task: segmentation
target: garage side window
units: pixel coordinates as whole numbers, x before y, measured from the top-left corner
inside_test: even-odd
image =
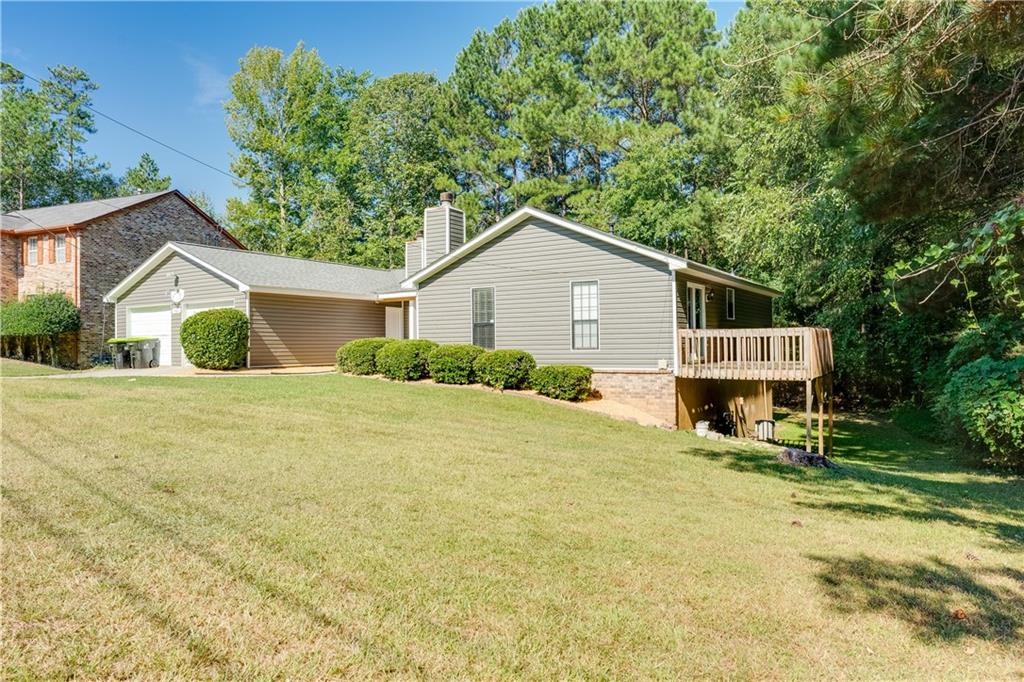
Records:
[[[27,256],[27,264],[32,265],[36,265],[38,256],[38,237],[28,237]]]
[[[571,287],[572,313],[572,350],[599,350],[599,284],[596,280],[595,281],[572,282]]]
[[[494,289],[490,287],[486,288],[475,288],[471,290],[472,306],[472,343],[486,349],[493,350],[495,346],[495,322]]]
[[[66,261],[66,236],[62,234],[56,236],[56,262],[63,263]]]

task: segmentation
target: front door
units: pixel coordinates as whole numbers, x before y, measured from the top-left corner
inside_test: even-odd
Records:
[[[687,316],[688,327],[692,329],[702,329],[706,328],[705,302],[705,287],[701,285],[687,284],[687,299],[688,303]]]
[[[691,329],[706,329],[706,322],[705,288],[703,285],[687,283],[687,326]],[[696,357],[703,358],[705,345],[703,338],[687,351]]]

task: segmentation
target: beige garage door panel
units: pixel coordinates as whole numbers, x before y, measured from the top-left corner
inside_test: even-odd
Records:
[[[369,301],[362,301],[264,294],[250,294],[251,337],[250,366],[257,367],[334,364],[338,347],[352,339],[381,336],[385,334],[385,306]]]

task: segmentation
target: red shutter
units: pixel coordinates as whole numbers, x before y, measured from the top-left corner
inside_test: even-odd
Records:
[[[44,240],[41,238],[37,238],[37,264],[44,264]]]
[[[72,238],[69,234],[65,239],[65,258],[66,262],[70,263],[72,259],[72,249],[71,244]]]
[[[24,266],[28,264],[28,239],[26,238],[22,240],[22,265]]]
[[[49,261],[51,264],[56,262],[56,239],[53,235],[47,238],[49,246]]]

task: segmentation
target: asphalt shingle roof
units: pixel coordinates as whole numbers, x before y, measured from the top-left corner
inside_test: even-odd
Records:
[[[82,223],[102,216],[149,200],[161,195],[173,193],[173,190],[159,192],[45,207],[14,211],[0,215],[0,229],[16,231],[58,227]]]
[[[219,247],[215,247],[182,242],[172,242],[175,246],[205,263],[254,289],[266,288],[300,290],[345,294],[368,295],[400,289],[400,281],[404,278],[404,269],[386,270]]]

